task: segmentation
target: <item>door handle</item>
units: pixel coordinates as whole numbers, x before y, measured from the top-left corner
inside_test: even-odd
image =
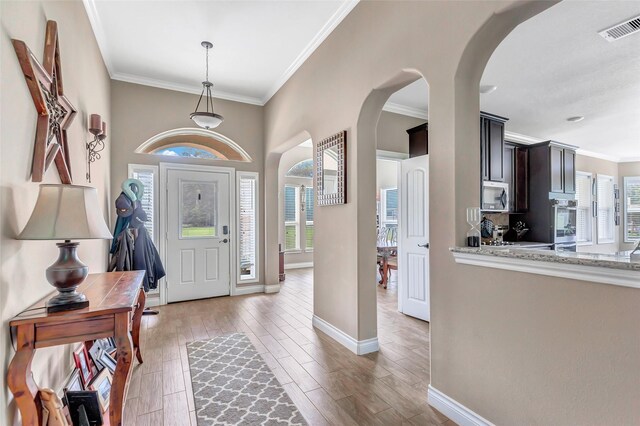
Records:
[[[221,240],[222,243],[228,243],[229,240],[227,238],[223,238],[225,239]]]
[[[418,244],[418,247],[425,248],[429,248],[430,246],[430,244],[428,243],[424,243],[426,244]]]

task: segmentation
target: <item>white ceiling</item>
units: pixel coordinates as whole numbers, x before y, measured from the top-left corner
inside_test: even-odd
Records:
[[[214,46],[210,53],[210,79],[214,84],[214,97],[262,105],[275,93],[353,8],[358,0],[276,1],[127,1],[83,0],[107,67],[113,79],[200,94],[205,72],[205,50],[199,43],[204,40],[211,41]]]
[[[510,118],[506,126],[507,131],[539,140],[551,139],[578,146],[586,153],[614,160],[640,160],[640,32],[611,43],[598,36],[599,31],[640,14],[640,1],[563,1],[517,27],[497,48],[486,67],[481,84],[498,86],[497,91],[481,96],[481,110]],[[424,97],[425,83],[420,80],[393,95],[388,102],[403,105],[426,112],[428,103]],[[574,124],[565,120],[572,116],[586,116],[583,121]]]

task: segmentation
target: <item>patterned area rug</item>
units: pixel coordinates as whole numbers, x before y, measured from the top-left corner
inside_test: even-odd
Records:
[[[234,333],[210,339],[188,343],[187,348],[191,374],[198,426],[221,425],[308,425],[297,408],[254,347],[247,336],[241,333]]]

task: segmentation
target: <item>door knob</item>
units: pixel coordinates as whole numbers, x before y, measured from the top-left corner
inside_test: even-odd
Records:
[[[229,240],[226,238],[221,241],[223,243],[228,243]]]
[[[430,246],[429,243],[424,243],[426,244],[418,244],[418,247],[427,248],[431,247]]]

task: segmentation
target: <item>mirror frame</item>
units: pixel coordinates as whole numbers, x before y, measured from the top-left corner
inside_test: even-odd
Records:
[[[346,145],[347,139],[347,132],[344,130],[321,141],[317,144],[316,151],[316,177],[317,199],[318,206],[340,205],[347,203],[346,177],[347,173],[347,149]],[[337,165],[337,193],[325,194],[323,180],[324,171],[323,164],[323,155],[325,150],[336,147],[338,152]]]

